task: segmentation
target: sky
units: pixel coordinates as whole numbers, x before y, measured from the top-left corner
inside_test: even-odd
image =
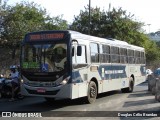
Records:
[[[111,4],[111,8],[113,7],[118,9],[118,8],[122,7],[122,9],[127,11],[128,15],[129,13],[134,14],[134,18],[137,22],[138,21],[145,23],[145,26],[142,28],[147,32],[145,33],[155,32],[159,30],[160,30],[160,13],[159,15],[160,9],[160,1],[158,0],[90,0],[91,2],[91,7],[96,7],[96,6],[101,8],[101,10],[108,10],[109,8],[109,3]],[[89,0],[23,0],[24,1],[29,1],[29,2],[33,1],[46,9],[48,14],[51,16],[63,15],[63,19],[67,20],[69,22],[67,23],[72,23],[74,18],[74,14],[75,16],[79,15],[81,9],[82,10],[86,10],[83,8],[89,4]],[[13,5],[15,5],[18,1],[18,3],[22,1],[22,0],[8,0],[8,4]]]

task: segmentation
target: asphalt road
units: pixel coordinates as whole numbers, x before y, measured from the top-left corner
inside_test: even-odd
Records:
[[[18,100],[11,102],[6,98],[4,98],[0,99],[0,111],[3,112],[10,112],[12,113],[12,117],[32,117],[37,115],[38,117],[42,116],[42,118],[45,117],[49,117],[44,119],[50,119],[53,117],[59,119],[63,119],[63,117],[71,117],[71,119],[74,119],[74,117],[78,117],[78,119],[84,119],[82,118],[86,117],[89,119],[96,119],[97,117],[100,119],[106,118],[106,117],[110,119],[129,119],[127,118],[133,119],[137,118],[144,119],[158,119],[158,117],[154,117],[158,114],[160,115],[160,103],[156,101],[155,102],[154,96],[150,93],[148,92],[147,83],[142,84],[135,87],[133,93],[123,93],[122,94],[120,90],[104,93],[100,95],[99,95],[95,103],[91,104],[87,104],[82,100],[84,99],[68,100],[58,100],[51,104],[52,103],[47,103],[44,98],[38,97],[26,97],[26,98],[22,100]],[[150,114],[150,117],[146,116]]]

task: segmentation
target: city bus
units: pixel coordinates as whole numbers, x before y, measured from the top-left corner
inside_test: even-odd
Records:
[[[60,31],[47,31],[33,32],[26,34],[22,43],[21,49],[20,66],[20,72],[22,81],[21,86],[22,94],[26,96],[39,96],[43,97],[48,101],[52,101],[56,99],[69,99],[84,98],[86,102],[91,103],[95,102],[98,94],[119,89],[123,92],[132,92],[135,86],[145,81],[145,52],[144,48],[129,44],[127,42],[114,39],[101,38],[83,34],[75,31],[66,30],[66,31],[58,30]]]

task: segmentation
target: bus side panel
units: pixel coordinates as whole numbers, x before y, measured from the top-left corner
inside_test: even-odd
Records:
[[[130,65],[129,68],[128,76],[131,77],[132,74],[134,77],[134,84],[135,86],[145,81],[145,66],[143,65]]]
[[[136,71],[137,73],[135,75],[136,76],[135,78],[137,78],[135,79],[135,85],[141,84],[140,83],[144,82],[146,80],[146,76],[145,76],[145,66],[144,65],[137,65],[137,66],[135,65],[137,69],[137,71]],[[137,71],[138,71],[138,72]]]
[[[72,97],[71,98],[73,99],[82,97],[87,96],[87,86],[89,86],[85,83],[75,83],[73,84],[72,85],[72,90],[71,94],[72,92]]]
[[[88,86],[88,81],[87,83],[88,75],[88,71],[87,73],[88,69],[86,67],[81,69],[73,71],[72,72],[72,99],[82,97],[87,96]]]
[[[128,77],[127,76],[127,65],[113,64],[109,64],[107,65],[101,65],[99,68],[99,72],[101,76],[102,81],[103,80],[102,84],[103,82],[103,92],[109,91],[116,90],[123,88],[128,87],[129,81]]]
[[[99,65],[98,64],[96,65],[91,65],[88,70],[89,70],[88,77],[88,82],[90,82],[90,81],[95,79],[97,81],[98,85],[98,93],[102,93],[103,91],[103,81],[101,75],[101,73],[99,71]]]
[[[79,97],[82,97],[87,96],[88,84],[85,82],[77,84],[79,85]]]
[[[103,92],[105,92],[119,89],[121,88],[119,83],[122,81],[119,79],[111,79],[109,80],[104,80],[103,83]]]
[[[71,84],[67,84],[63,86],[62,87],[56,96],[56,98],[70,98],[71,100],[72,96],[71,94],[72,88],[71,90],[72,86]]]
[[[120,79],[116,79],[104,80],[103,85],[103,92],[109,91],[116,90],[123,88],[128,87],[129,82],[128,82],[127,78],[122,78],[124,79],[118,78]]]

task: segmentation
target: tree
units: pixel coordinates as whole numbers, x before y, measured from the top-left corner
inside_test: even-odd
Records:
[[[2,2],[2,0],[0,0],[0,46],[3,42],[4,44],[4,40],[2,40],[2,32],[3,28],[2,24],[3,20],[4,17],[2,16],[5,16],[6,11],[5,13],[6,5],[7,2],[6,1]]]
[[[131,44],[143,47],[147,50],[146,51],[147,62],[157,60],[159,60],[160,56],[160,53],[157,52],[159,49],[155,43],[149,40],[149,39],[143,32],[142,25],[143,27],[144,23],[140,22],[134,20],[134,14],[133,16],[130,12],[127,16],[127,11],[123,10],[122,9],[122,8],[117,9],[113,8],[114,9],[105,12],[104,10],[100,11],[100,8],[96,8],[98,7],[94,8],[91,8],[91,29],[90,34],[94,36],[102,37],[104,38],[109,37],[125,41]],[[73,30],[74,30],[87,34],[88,32],[89,27],[88,29],[89,24],[88,21],[89,15],[88,17],[89,12],[88,7],[85,7],[85,11],[83,11],[81,10],[79,15],[77,16],[75,16],[74,20],[70,28]]]
[[[45,30],[56,30],[60,29],[62,30],[67,29],[67,21],[63,20],[62,19],[63,16],[49,17],[51,16],[47,15],[46,9],[42,8],[38,5],[33,2],[30,3],[26,2],[21,2],[23,3],[18,3],[14,6],[7,6],[5,10],[5,14],[3,15],[2,28],[1,38],[4,40],[7,40],[7,45],[13,47],[17,46],[24,37],[25,34],[29,32]]]
[[[91,8],[91,35],[102,37],[110,37],[123,40],[128,42],[131,43],[135,43],[136,45],[136,41],[134,41],[136,36],[139,36],[140,31],[143,24],[144,23],[137,22],[132,20],[134,15],[129,14],[128,16],[127,13],[127,12],[123,10],[122,9],[122,8],[117,9],[113,8],[112,11],[100,11],[100,8],[96,8],[98,7],[94,8]],[[71,29],[74,30],[79,31],[83,33],[88,33],[88,25],[89,27],[88,18],[88,8],[85,7],[85,11],[83,11],[81,10],[79,15],[77,16],[75,16],[73,23],[72,22]]]

